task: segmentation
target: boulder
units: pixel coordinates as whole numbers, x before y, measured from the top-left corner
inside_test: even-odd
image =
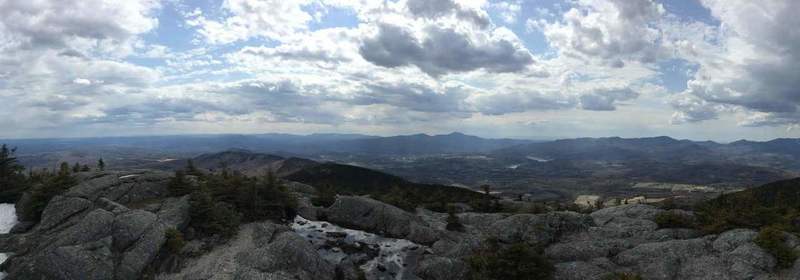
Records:
[[[430,227],[420,218],[399,208],[379,201],[364,197],[350,196],[337,196],[335,203],[325,211],[325,217],[327,221],[346,227],[380,234],[388,237],[408,239],[417,243],[426,244],[432,244],[438,237],[438,232]]]
[[[494,223],[489,231],[489,235],[504,243],[511,243],[524,242],[536,246],[544,246],[556,241],[563,235],[579,231],[584,231],[595,224],[589,216],[573,212],[552,212],[543,214],[517,214],[501,220]]]
[[[190,221],[190,196],[188,195],[178,198],[169,198],[160,203],[160,207],[156,212],[161,222],[165,224],[168,227],[182,230],[186,228]]]
[[[295,279],[320,279],[326,276],[332,278],[334,269],[334,266],[322,259],[311,245],[300,236],[292,232],[283,232],[277,234],[272,242],[263,247],[245,251],[238,254],[236,258],[239,263],[264,273],[287,272],[295,276]]]
[[[730,252],[742,245],[752,242],[758,234],[756,231],[749,229],[734,229],[722,233],[716,238],[712,244],[714,250],[720,253],[725,253]]]
[[[52,198],[43,211],[40,223],[39,222],[38,230],[43,231],[48,230],[63,223],[69,218],[93,206],[92,203],[85,199],[75,197],[57,196]]]
[[[570,262],[558,263],[554,265],[555,268],[554,279],[559,280],[599,280],[606,279],[610,272],[592,263],[585,261],[574,261]]]
[[[602,225],[614,218],[628,218],[635,219],[654,220],[656,215],[657,215],[665,210],[663,210],[651,205],[641,204],[628,204],[626,205],[604,208],[591,213],[591,216],[598,225]]]
[[[113,255],[110,248],[110,239],[107,238],[103,240],[77,245],[57,247],[50,249],[40,258],[36,259],[35,267],[37,267],[37,274],[27,275],[15,275],[22,279],[26,279],[38,275],[44,279],[114,279],[114,270]]]
[[[117,251],[123,251],[139,239],[146,231],[150,229],[157,219],[157,216],[153,213],[140,210],[132,210],[115,217],[112,227],[113,245]]]
[[[124,204],[150,199],[166,197],[168,194],[167,186],[170,179],[173,175],[171,172],[155,171],[114,171],[112,172],[97,172],[68,191],[65,195],[68,196],[79,197],[94,201],[102,197]]]
[[[315,249],[304,239],[284,226],[278,225],[268,222],[241,225],[238,235],[224,244],[215,247],[206,254],[188,259],[180,272],[157,275],[156,279],[296,279],[301,280],[324,279],[333,279],[335,275],[335,266],[323,259]]]
[[[462,260],[443,257],[427,257],[420,261],[416,268],[415,274],[422,279],[431,280],[456,280],[467,279],[469,275],[469,266]]]
[[[41,222],[25,233],[8,235],[2,245],[13,252],[3,267],[8,273],[7,279],[140,279],[145,268],[152,264],[166,240],[165,231],[171,227],[179,228],[189,223],[189,208],[188,197],[164,199],[161,190],[165,189],[166,177],[164,172],[143,171],[134,173],[112,172],[100,172],[92,174],[81,174],[83,181],[63,194],[53,198],[44,209]],[[160,201],[159,206],[148,211],[128,208],[119,202],[136,204],[144,200]]]
[[[612,257],[630,247],[631,243],[623,239],[591,239],[593,240],[568,241],[552,244],[545,249],[545,256],[552,260],[562,262],[586,261],[597,258],[605,258]]]
[[[708,239],[691,239],[689,240],[675,240],[663,242],[651,243],[646,243],[620,253],[613,259],[616,264],[634,268],[640,275],[646,279],[680,279],[675,277],[677,276],[682,264],[687,263],[691,261],[710,254],[708,249],[710,246]],[[722,270],[721,266],[707,269]]]

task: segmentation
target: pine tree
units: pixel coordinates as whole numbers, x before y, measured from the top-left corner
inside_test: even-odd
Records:
[[[24,166],[19,165],[17,159],[14,155],[16,149],[12,149],[8,148],[4,143],[0,148],[0,185],[5,186],[12,186],[19,183],[21,172],[25,170]]]
[[[25,169],[22,165],[19,164],[17,159],[14,155],[16,149],[12,148],[8,148],[5,144],[0,147],[0,202],[9,203],[15,202],[19,197],[28,187],[30,182],[27,179],[23,173]]]
[[[181,196],[192,193],[193,189],[190,183],[186,180],[185,176],[185,172],[183,170],[179,170],[175,172],[175,176],[170,181],[167,187],[171,195],[176,196]]]
[[[195,166],[192,159],[190,159],[187,161],[186,172],[189,175],[199,176],[203,174],[195,167]]]
[[[72,169],[72,173],[79,173],[81,170],[81,166],[77,162],[73,165]]]
[[[104,171],[105,169],[105,164],[103,159],[101,157],[98,161],[97,166],[100,171]]]
[[[58,175],[60,177],[70,176],[70,168],[68,163],[64,162],[63,161],[60,165]]]

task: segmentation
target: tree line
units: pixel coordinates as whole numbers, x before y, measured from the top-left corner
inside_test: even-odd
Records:
[[[0,203],[17,203],[22,201],[19,214],[17,213],[21,220],[32,221],[38,221],[44,208],[52,198],[78,183],[74,175],[81,172],[88,172],[92,170],[88,165],[76,163],[72,165],[65,162],[60,163],[59,167],[51,171],[47,169],[27,169],[21,164],[16,156],[17,149],[3,144],[0,148]],[[98,161],[96,168],[102,171],[107,167],[101,157]]]

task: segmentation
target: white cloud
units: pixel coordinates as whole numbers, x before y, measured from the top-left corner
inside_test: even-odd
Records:
[[[615,67],[622,67],[628,59],[645,62],[654,62],[662,55],[661,32],[656,26],[665,11],[662,5],[650,0],[605,0],[595,1],[581,0],[575,2],[573,7],[562,15],[562,20],[547,24],[535,21],[528,21],[529,28],[541,28],[550,43],[563,55],[596,59],[600,59],[602,63]]]
[[[800,31],[795,27],[800,26],[800,18],[793,12],[800,9],[800,1],[717,1],[701,1],[721,23],[716,36],[718,42],[710,48],[718,52],[714,54],[707,54],[702,52],[705,42],[700,42],[700,47],[687,43],[691,50],[698,50],[699,55],[689,57],[700,65],[684,94],[708,106],[731,106],[739,108],[752,114],[750,118],[740,124],[752,126],[800,123],[800,114],[796,113],[800,104],[800,95],[797,90],[800,86]],[[698,106],[675,106],[679,111],[677,115],[691,116]],[[711,113],[704,113],[699,120],[711,118]]]
[[[77,78],[73,80],[74,85],[75,84],[84,85],[91,85],[92,83],[93,82],[87,79],[79,78]]]
[[[208,19],[201,13],[193,13],[188,15],[187,24],[196,27],[199,34],[205,41],[214,44],[225,44],[252,38],[263,38],[280,41],[297,33],[308,30],[308,24],[314,18],[301,7],[311,4],[310,0],[295,0],[291,1],[279,0],[225,0],[221,7],[226,12],[226,16],[220,19]]]

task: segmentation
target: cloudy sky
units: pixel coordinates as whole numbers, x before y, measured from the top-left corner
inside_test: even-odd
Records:
[[[549,138],[591,136],[644,136],[667,135],[679,138],[720,140],[800,137],[800,16],[800,1],[788,0],[463,0],[124,0],[0,0],[0,138],[56,137],[205,133],[322,132],[352,132],[382,135],[461,132],[491,137]]]

